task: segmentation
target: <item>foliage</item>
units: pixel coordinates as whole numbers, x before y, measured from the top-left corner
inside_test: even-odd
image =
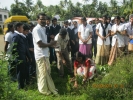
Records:
[[[90,17],[102,17],[104,15],[110,16],[110,17],[118,15],[122,16],[126,16],[126,19],[128,19],[128,16],[133,13],[133,0],[123,0],[123,2],[120,2],[116,0],[110,0],[110,4],[109,6],[106,2],[102,2],[97,0],[93,0],[91,4],[90,5],[89,0],[84,0],[84,4],[82,4],[79,2],[78,2],[74,5],[71,0],[61,0],[59,4],[57,5],[53,5],[47,6],[43,5],[42,1],[41,0],[37,0],[36,4],[35,2],[34,4],[33,0],[24,0],[24,2],[20,2],[19,0],[15,0],[15,3],[11,5],[10,14],[11,15],[25,15],[31,20],[36,20],[36,17],[39,12],[43,12],[45,13],[52,18],[53,17],[57,14],[60,15],[61,20],[72,19],[70,18],[77,17],[83,17],[81,16]]]
[[[70,81],[70,76],[65,75],[65,77],[63,78],[58,77],[57,68],[55,64],[52,64],[51,66],[52,72],[51,70],[52,77],[54,81],[55,85],[58,90],[60,95],[55,97],[56,96],[51,95],[49,96],[45,96],[39,93],[37,89],[37,87],[36,80],[34,79],[32,84],[29,85],[31,86],[26,86],[27,89],[25,90],[17,90],[17,83],[14,83],[10,81],[8,76],[7,75],[7,62],[1,59],[0,62],[0,87],[0,99],[3,100],[32,100],[53,100],[51,99],[58,100],[131,100],[133,97],[133,89],[132,91],[133,85],[132,83],[133,79],[133,69],[132,64],[133,66],[132,57],[133,59],[133,54],[131,54],[120,58],[118,58],[115,64],[109,67],[107,65],[103,66],[97,66],[97,74],[93,80],[89,80],[86,84],[83,85],[81,77],[77,77],[79,84],[78,88],[74,88],[73,85],[74,83]],[[65,67],[65,73],[67,73],[67,69]]]

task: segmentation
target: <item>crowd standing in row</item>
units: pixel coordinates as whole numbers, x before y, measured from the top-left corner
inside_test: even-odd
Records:
[[[80,18],[82,23],[80,26],[75,20],[74,22],[66,20],[65,19],[63,27],[57,24],[57,19],[55,18],[52,19],[52,24],[51,24],[51,19],[43,13],[38,13],[37,20],[38,24],[35,26],[32,24],[27,25],[20,22],[14,23],[16,24],[10,23],[8,26],[8,30],[4,37],[5,41],[5,46],[4,50],[8,59],[9,63],[9,74],[14,82],[17,78],[18,84],[18,89],[22,89],[30,83],[30,76],[37,76],[37,83],[39,92],[43,94],[48,95],[52,93],[56,95],[58,92],[51,77],[51,69],[50,64],[57,64],[58,72],[60,78],[64,77],[64,64],[68,70],[68,75],[72,76],[83,75],[83,80],[85,83],[88,79],[92,79],[96,71],[95,64],[103,65],[106,64],[111,65],[116,58],[128,52],[128,43],[133,37],[133,15],[129,15],[129,22],[124,22],[124,17],[116,16],[112,21],[110,17],[103,16],[101,20],[98,19],[100,18],[96,18],[93,26],[91,20],[88,24],[85,17]],[[77,87],[79,85],[75,79],[74,87]],[[17,55],[13,61],[10,59],[15,55]],[[71,53],[71,59],[69,58]]]

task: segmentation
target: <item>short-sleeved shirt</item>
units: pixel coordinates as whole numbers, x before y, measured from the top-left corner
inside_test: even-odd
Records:
[[[6,42],[9,42],[7,50],[8,49],[9,49],[12,43],[12,40],[14,33],[10,32],[7,32],[4,38]]]
[[[89,59],[87,59],[87,61],[86,59],[84,63],[80,63],[79,61],[75,60],[74,63],[74,67],[78,68],[79,67],[91,67],[91,63]]]
[[[42,43],[47,43],[47,39],[46,28],[41,26],[42,25],[36,24],[38,25],[34,28],[32,33],[33,37],[34,51],[35,55],[35,59],[38,60],[43,57],[49,57],[49,48],[47,47],[43,47],[43,48],[38,46],[38,44],[36,44],[40,41],[44,42]]]
[[[98,23],[96,27],[96,30],[99,30],[99,33],[102,37],[103,31],[103,27],[102,29],[101,23]],[[104,40],[104,45],[110,45],[110,38],[108,37],[107,37],[105,42]],[[103,41],[98,35],[97,44],[102,45],[103,43]],[[105,30],[107,36],[109,29],[111,32],[111,25],[109,23],[106,29]],[[105,27],[105,24],[102,25]]]
[[[124,35],[118,33],[116,34],[112,37],[112,46],[114,46],[117,39],[118,44],[118,47],[124,47],[125,46]],[[121,32],[127,29],[125,25],[125,24],[120,23],[119,25],[114,24],[112,27],[112,30],[110,31],[116,32],[116,30],[120,31]]]
[[[66,39],[62,39],[60,35],[59,36],[59,32],[55,37],[54,40],[57,41],[56,48],[55,46],[55,51],[60,51],[66,49],[68,44],[69,39],[69,35],[67,34],[65,38]]]
[[[89,37],[91,31],[92,32],[93,31],[92,26],[88,24],[87,23],[86,28],[83,24],[79,26],[78,31],[79,32],[81,32],[81,38],[85,40]],[[91,44],[92,42],[91,38],[87,43],[87,44]],[[79,38],[79,44],[83,44],[83,43]]]
[[[127,23],[125,25],[127,29],[127,34],[129,35],[133,35],[133,25],[132,27],[131,22]]]

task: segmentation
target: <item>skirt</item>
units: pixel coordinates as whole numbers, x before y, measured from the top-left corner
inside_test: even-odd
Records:
[[[79,44],[79,52],[80,52],[85,55],[91,56],[92,55],[92,51],[91,50],[92,44]]]
[[[103,65],[108,63],[109,55],[110,45],[106,45],[102,44],[104,45],[98,45],[97,43],[97,53],[95,61],[96,64]]]

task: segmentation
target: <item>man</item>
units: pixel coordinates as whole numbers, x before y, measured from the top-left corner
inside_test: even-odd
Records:
[[[47,37],[45,25],[46,25],[46,15],[43,13],[39,13],[37,17],[38,24],[37,25],[33,30],[33,36],[34,50],[36,63],[37,67],[36,66],[37,80],[38,88],[39,92],[45,95],[47,95],[51,94],[51,92],[56,95],[57,94],[59,93],[57,92],[54,84],[50,74],[51,72],[49,60],[49,48],[47,47],[50,47],[54,45],[56,43],[52,41],[49,43],[47,43]]]
[[[91,28],[93,28],[92,37],[92,50],[94,50],[94,52],[92,52],[92,57],[93,55],[95,59],[96,58],[97,50],[97,37],[98,37],[96,33],[96,27],[99,22],[99,19],[97,18],[95,18],[95,25]]]
[[[54,18],[52,20],[52,26],[49,28],[51,29],[50,36],[50,40],[54,40],[55,36],[60,32],[58,31],[62,28],[57,24],[57,20],[58,19]],[[53,61],[57,62],[57,59],[54,48],[52,47],[50,47],[50,63],[51,65]]]
[[[69,58],[69,54],[68,51],[67,46],[69,42],[69,36],[66,29],[64,28],[62,28],[59,33],[55,36],[56,45],[55,49],[57,58],[57,65],[59,73],[59,76],[62,77],[64,76],[64,71],[63,64],[67,64],[66,65],[68,69],[69,74],[72,75],[73,74],[72,69],[71,63]]]
[[[78,24],[75,20],[73,23],[74,27],[72,30],[73,38],[73,43],[71,47],[72,48],[71,51],[72,61],[74,61],[74,58],[77,56],[75,55],[76,53],[79,49],[79,44],[78,31]]]
[[[28,35],[27,33],[26,37],[28,41],[29,50],[32,60],[30,67],[30,75],[33,77],[35,77],[36,73],[36,66],[34,54],[34,48],[32,35],[32,31],[35,26],[31,23],[30,22],[29,27],[30,29]]]
[[[23,29],[23,24],[19,22],[17,24],[16,22],[15,29],[15,33],[17,34],[14,34],[13,39],[13,45],[14,43],[12,51],[13,56],[16,56],[16,58],[14,62],[16,63],[17,69],[17,73],[18,85],[18,89],[24,89],[26,78],[26,71],[27,63],[26,65],[27,60],[30,61],[31,61],[31,58],[28,50],[26,36],[24,35],[26,35],[24,31],[28,29]]]

